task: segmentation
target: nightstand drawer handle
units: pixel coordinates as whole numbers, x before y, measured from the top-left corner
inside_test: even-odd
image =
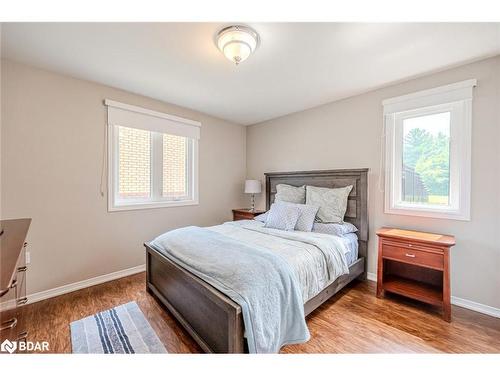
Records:
[[[406,253],[405,255],[406,257],[415,258],[416,256],[417,255],[413,254]]]

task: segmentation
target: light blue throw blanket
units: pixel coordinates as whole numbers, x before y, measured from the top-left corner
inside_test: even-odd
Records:
[[[285,344],[302,343],[309,339],[309,332],[305,321],[302,296],[296,276],[290,266],[282,257],[263,247],[253,246],[207,229],[191,226],[167,232],[151,242],[152,246],[160,251],[173,261],[193,273],[231,298],[241,306],[248,345],[250,353],[277,353]]]

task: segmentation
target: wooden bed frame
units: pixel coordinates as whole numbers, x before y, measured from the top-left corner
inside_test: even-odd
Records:
[[[149,243],[145,243],[146,253],[147,290],[161,301],[197,342],[206,353],[244,353],[248,351],[244,337],[244,329],[241,308],[238,304],[209,284],[167,258],[160,252],[151,247]],[[343,169],[337,170],[266,173],[266,210],[270,207],[276,192],[276,185],[282,183],[297,186],[307,185],[334,188],[354,185],[349,197],[345,220],[352,223],[358,228],[359,250],[359,258],[349,267],[350,273],[339,277],[304,305],[305,314],[308,315],[355,278],[366,279],[366,265],[368,232],[367,195],[367,169]]]

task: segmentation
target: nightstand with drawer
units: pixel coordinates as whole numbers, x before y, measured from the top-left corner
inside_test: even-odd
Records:
[[[381,228],[376,232],[379,237],[377,283],[377,296],[382,298],[384,291],[398,294],[443,308],[443,320],[451,321],[450,286],[450,248],[455,245],[455,238],[451,236],[390,228]]]
[[[266,212],[267,211],[261,210],[255,210],[253,211],[249,209],[234,209],[232,210],[233,214],[233,221],[242,220],[252,220],[255,218],[254,217]]]

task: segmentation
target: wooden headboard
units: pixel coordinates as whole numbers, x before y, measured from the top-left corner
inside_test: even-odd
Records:
[[[348,198],[348,205],[344,220],[353,224],[358,228],[359,248],[359,256],[367,257],[368,227],[367,192],[368,188],[367,177],[368,169],[340,169],[338,170],[304,171],[292,172],[279,172],[265,173],[266,179],[266,211],[274,201],[276,190],[276,185],[281,184],[286,184],[294,186],[300,186],[307,185],[320,187],[337,188],[354,185]]]

